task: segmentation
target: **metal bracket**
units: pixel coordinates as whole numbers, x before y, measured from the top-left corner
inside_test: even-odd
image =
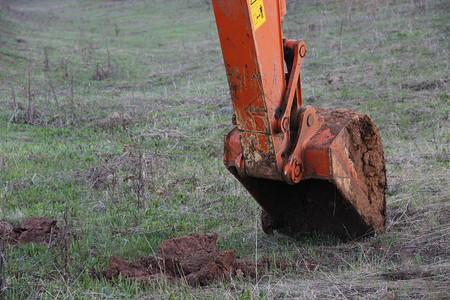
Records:
[[[294,103],[294,96],[297,94],[296,108],[302,108],[301,87],[301,80],[300,76],[301,72],[301,67],[307,50],[305,42],[302,40],[284,40],[284,46],[285,52],[293,52],[293,57],[292,68],[290,69],[288,82],[282,106],[277,109],[275,113],[275,122],[274,126],[275,132],[287,132],[290,130],[292,110]]]

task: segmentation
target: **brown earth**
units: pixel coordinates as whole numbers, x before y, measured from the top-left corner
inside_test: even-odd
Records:
[[[34,217],[22,221],[18,226],[14,227],[4,221],[0,220],[0,239],[8,243],[13,244],[43,243],[48,243],[56,239],[60,229],[56,225],[57,221],[38,217]]]
[[[226,281],[233,277],[256,277],[256,264],[252,261],[246,261],[238,262],[235,258],[235,250],[218,251],[216,245],[218,235],[191,234],[191,236],[175,238],[163,241],[158,248],[158,253],[159,257],[150,257],[131,262],[112,256],[107,269],[99,272],[92,271],[93,276],[99,278],[103,277],[109,280],[116,278],[120,275],[141,282],[146,282],[158,280],[163,276],[173,283],[182,280],[193,286],[204,286],[216,281]],[[281,260],[274,263],[265,257],[258,264],[258,273],[263,274],[271,268],[275,267],[281,270],[313,269],[315,267],[312,263],[306,262],[299,264],[290,263],[284,260]]]
[[[409,82],[401,84],[402,88],[406,88],[410,89],[414,91],[431,90],[438,88],[443,88],[447,86],[447,85],[450,81],[450,79],[446,78],[439,80],[427,80],[416,82]]]

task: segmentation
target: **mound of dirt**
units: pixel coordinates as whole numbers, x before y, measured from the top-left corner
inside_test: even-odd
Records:
[[[142,282],[152,281],[158,279],[160,273],[161,260],[157,258],[152,257],[146,258],[133,262],[129,262],[125,260],[119,258],[115,256],[111,256],[109,261],[109,265],[107,270],[100,272],[95,273],[96,277],[100,277],[101,276],[109,280],[118,277],[119,275],[134,279],[137,281]]]
[[[17,227],[13,227],[5,221],[0,221],[0,239],[1,239],[11,244],[46,243],[48,243],[52,240],[56,239],[60,229],[56,226],[57,221],[38,217],[34,217],[22,221]]]
[[[233,277],[256,277],[256,267],[254,263],[249,261],[238,262],[235,258],[235,250],[218,251],[216,245],[218,235],[191,234],[190,236],[170,239],[162,242],[158,249],[158,253],[159,257],[149,257],[134,262],[130,262],[113,256],[110,259],[108,269],[98,272],[92,270],[92,275],[98,278],[103,277],[110,280],[120,275],[141,282],[156,281],[163,276],[173,283],[182,280],[193,286],[204,286],[216,281],[226,281]],[[273,264],[269,259],[265,258],[258,263],[259,274],[262,274],[274,266],[282,270],[290,268],[294,271],[298,268],[305,269],[310,269],[315,267],[313,264],[305,262],[300,265],[293,264],[286,261],[279,261]]]

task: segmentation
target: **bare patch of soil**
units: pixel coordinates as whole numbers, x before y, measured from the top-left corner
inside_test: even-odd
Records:
[[[135,118],[134,118],[132,113],[128,112],[114,112],[109,115],[103,119],[99,120],[97,124],[100,128],[105,129],[109,129],[120,126],[125,127],[134,123],[135,122]]]
[[[15,63],[14,60],[6,56],[0,54],[0,61],[1,61],[5,62],[9,64],[13,64]]]
[[[235,250],[218,251],[216,245],[218,235],[191,234],[191,236],[175,238],[163,241],[158,248],[158,253],[159,257],[149,257],[133,262],[129,262],[113,256],[110,259],[108,269],[98,272],[92,271],[93,276],[99,278],[103,277],[110,280],[120,275],[141,282],[145,282],[154,281],[164,277],[173,283],[182,280],[192,286],[205,286],[215,281],[226,281],[233,277],[256,277],[256,264],[251,261],[246,261],[238,262],[235,258]],[[312,263],[304,262],[299,265],[291,263],[285,260],[273,262],[266,258],[258,262],[258,273],[262,274],[270,269],[274,267],[283,270],[289,269],[293,271],[311,269],[315,267]]]
[[[441,88],[445,86],[450,80],[449,79],[446,79],[442,80],[428,80],[417,82],[406,83],[402,84],[402,88],[406,88],[410,89],[414,91],[431,90],[433,90],[437,88]]]
[[[345,82],[344,81],[343,76],[343,74],[334,73],[329,72],[329,74],[328,72],[325,79],[326,79],[327,84],[332,85],[333,85]]]
[[[135,31],[127,33],[128,36],[138,35],[143,34],[148,32],[147,30],[144,30],[140,31]]]
[[[18,226],[14,227],[4,221],[0,221],[0,238],[6,241],[11,244],[45,243],[48,243],[56,239],[59,232],[58,226],[56,225],[57,221],[38,217],[34,217],[22,221]]]
[[[415,269],[413,270],[403,270],[381,274],[381,277],[386,279],[389,280],[408,280],[418,278],[425,278],[432,277],[434,274],[430,272],[419,269]]]

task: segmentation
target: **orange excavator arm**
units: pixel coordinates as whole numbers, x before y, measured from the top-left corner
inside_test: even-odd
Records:
[[[383,152],[380,137],[375,125],[368,116],[346,109],[325,110],[303,105],[301,89],[301,66],[308,50],[303,40],[286,40],[281,30],[286,9],[285,0],[213,0],[214,11],[235,115],[232,120],[236,126],[225,138],[224,163],[263,208],[263,229],[268,232],[274,229],[291,232],[309,233],[315,231],[332,232],[342,236],[359,236],[371,232],[383,233],[385,229],[385,189],[386,183]]]

